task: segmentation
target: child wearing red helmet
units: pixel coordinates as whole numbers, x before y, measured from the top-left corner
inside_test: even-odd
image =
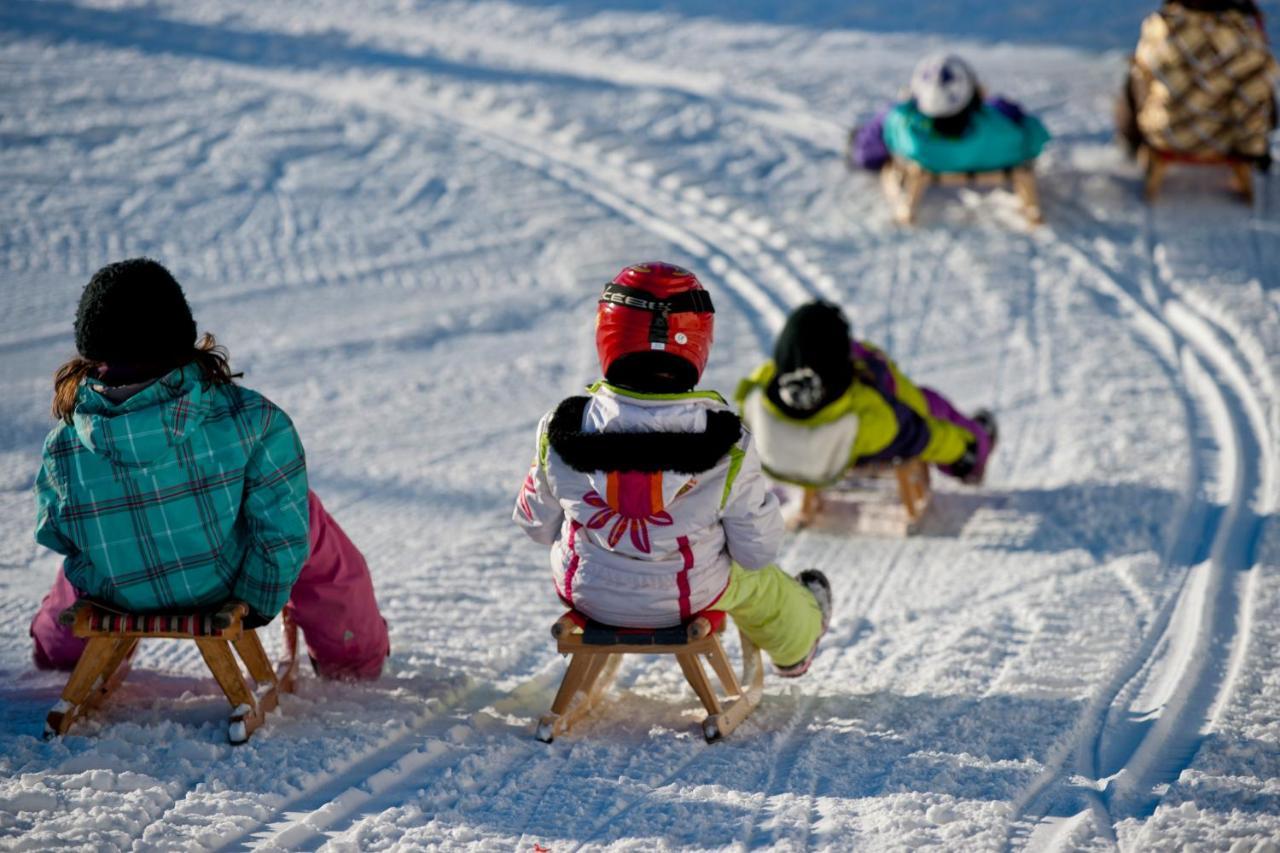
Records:
[[[693,390],[705,367],[713,337],[714,310],[710,296],[691,272],[663,262],[628,266],[605,287],[597,311],[597,346],[604,379],[590,387],[588,395],[568,398],[540,420],[536,455],[516,502],[513,519],[532,539],[551,547],[551,564],[557,592],[564,601],[598,622],[622,627],[651,628],[674,626],[709,608],[728,612],[748,638],[769,655],[780,675],[797,676],[806,672],[829,621],[831,594],[826,577],[812,569],[792,579],[773,564],[784,530],[776,497],[769,491],[750,435],[719,393]]]

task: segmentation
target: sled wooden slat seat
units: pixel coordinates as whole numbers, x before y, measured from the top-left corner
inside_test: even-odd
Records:
[[[895,221],[902,225],[915,224],[920,204],[928,188],[932,186],[953,187],[1011,187],[1021,201],[1024,215],[1030,224],[1037,225],[1043,221],[1038,189],[1034,173],[1034,160],[1004,169],[973,172],[933,172],[910,160],[895,158],[881,170],[882,188],[889,202]]]
[[[1144,197],[1149,202],[1154,202],[1159,195],[1170,166],[1175,165],[1227,168],[1231,172],[1233,189],[1240,194],[1246,203],[1253,204],[1253,164],[1247,160],[1227,156],[1215,157],[1204,157],[1159,149],[1149,145],[1142,145],[1138,153],[1139,162],[1144,170]]]
[[[571,658],[550,711],[541,717],[535,736],[548,744],[588,714],[611,685],[624,654],[674,654],[685,677],[708,713],[702,724],[705,739],[712,743],[731,733],[759,703],[763,690],[763,669],[760,651],[739,631],[743,655],[742,679],[734,672],[718,636],[725,626],[726,614],[709,610],[676,627],[657,629],[633,629],[602,625],[571,609],[554,623],[551,630],[559,652]],[[706,657],[725,692],[719,696],[702,665],[701,658]]]
[[[232,707],[228,735],[232,744],[243,743],[265,720],[265,715],[278,705],[278,692],[293,692],[298,655],[296,626],[285,616],[286,658],[274,669],[255,631],[241,625],[249,607],[240,602],[231,602],[214,611],[149,614],[122,613],[82,599],[60,614],[59,621],[72,628],[74,635],[89,640],[62,692],[61,699],[46,717],[45,738],[66,734],[75,721],[103,703],[125,678],[139,641],[145,638],[192,639]],[[234,654],[243,661],[255,685],[252,689]]]
[[[897,486],[899,506],[873,507],[862,505],[856,517],[858,524],[854,532],[907,535],[915,531],[930,505],[932,495],[929,465],[918,459],[912,459],[886,466],[876,466],[866,469],[854,469],[854,477],[863,479],[886,476],[891,472]],[[813,525],[818,519],[824,508],[823,490],[816,488],[805,488],[801,506],[792,527],[801,528]]]

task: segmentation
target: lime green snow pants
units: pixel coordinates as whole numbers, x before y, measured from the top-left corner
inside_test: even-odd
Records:
[[[808,589],[773,564],[759,570],[747,570],[733,562],[728,586],[714,607],[730,614],[738,628],[778,666],[788,666],[803,660],[820,636],[822,617],[816,599]]]

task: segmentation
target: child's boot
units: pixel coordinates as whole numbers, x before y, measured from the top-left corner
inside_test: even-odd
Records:
[[[775,665],[776,672],[782,677],[798,677],[806,673],[815,656],[822,636],[826,633],[829,623],[832,606],[832,596],[829,581],[821,571],[811,569],[800,572],[795,578],[812,593],[818,604],[821,614],[821,629],[817,638],[805,658],[794,664],[785,666]]]
[[[949,466],[949,472],[967,484],[980,485],[985,477],[985,467],[996,444],[998,433],[998,428],[994,414],[988,410],[982,408],[973,417],[973,422],[983,431],[984,435],[979,435],[975,442],[970,443],[961,459]]]

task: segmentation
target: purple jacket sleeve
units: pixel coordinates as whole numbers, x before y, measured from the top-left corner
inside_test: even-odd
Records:
[[[996,97],[988,100],[987,105],[1017,124],[1021,124],[1025,116],[1025,112],[1020,105],[1013,101],[1000,97]]]
[[[884,142],[883,133],[884,121],[892,106],[885,106],[867,123],[855,128],[851,137],[848,154],[850,168],[860,168],[877,172],[890,160],[890,154]]]

